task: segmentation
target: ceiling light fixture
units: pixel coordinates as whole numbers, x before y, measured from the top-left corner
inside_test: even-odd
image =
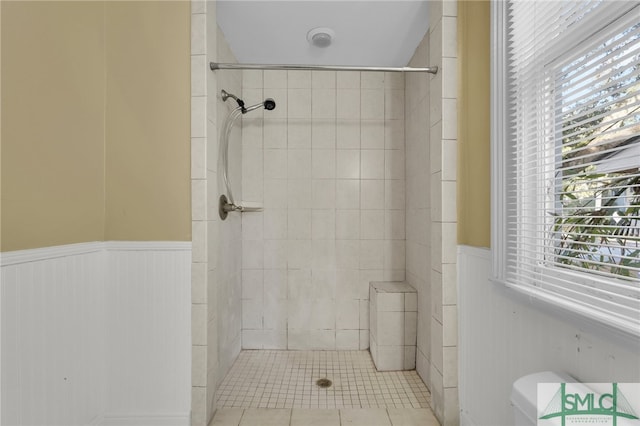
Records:
[[[318,27],[310,30],[307,34],[307,39],[310,44],[316,47],[325,48],[329,46],[332,42],[333,38],[335,35],[334,31],[329,28],[323,27]]]

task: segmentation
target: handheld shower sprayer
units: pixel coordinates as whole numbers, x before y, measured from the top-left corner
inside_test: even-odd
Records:
[[[224,122],[223,129],[220,135],[220,160],[222,163],[222,179],[225,185],[227,194],[221,195],[219,201],[219,214],[222,220],[226,219],[228,212],[237,211],[241,212],[260,211],[263,208],[249,207],[236,204],[231,191],[231,186],[229,181],[228,164],[228,154],[229,138],[233,125],[238,117],[251,111],[261,108],[271,111],[275,109],[276,105],[275,101],[271,98],[267,98],[262,102],[245,108],[245,102],[236,96],[221,89],[221,98],[224,102],[229,98],[234,99],[238,105],[235,109],[231,111]]]

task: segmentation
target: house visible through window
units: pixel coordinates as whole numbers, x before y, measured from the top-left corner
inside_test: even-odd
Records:
[[[588,39],[584,42],[586,49],[559,62],[555,83],[556,102],[552,111],[557,129],[556,148],[561,154],[555,161],[556,177],[553,194],[557,198],[556,209],[550,212],[554,222],[552,233],[555,263],[577,269],[584,269],[619,278],[640,278],[640,30],[639,15],[627,22],[623,17],[595,35],[596,43]]]
[[[495,45],[501,46],[494,59],[493,99],[497,114],[493,121],[494,166],[498,168],[494,175],[494,274],[497,280],[529,295],[636,335],[640,335],[640,6],[636,3],[605,1],[560,2],[510,1],[494,3],[494,30]]]

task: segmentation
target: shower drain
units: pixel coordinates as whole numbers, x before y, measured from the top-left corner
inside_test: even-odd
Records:
[[[321,388],[327,388],[331,386],[332,385],[332,381],[326,378],[321,378],[316,381],[316,385]]]

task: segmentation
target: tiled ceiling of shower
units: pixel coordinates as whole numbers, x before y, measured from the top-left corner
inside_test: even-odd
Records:
[[[291,64],[351,65],[380,66],[406,66],[428,27],[428,1],[406,0],[385,1],[377,0],[343,1],[267,1],[222,0],[217,2],[217,21],[234,53],[240,63]],[[335,34],[332,45],[325,48],[312,46],[307,40],[307,33],[315,27],[329,27]]]

